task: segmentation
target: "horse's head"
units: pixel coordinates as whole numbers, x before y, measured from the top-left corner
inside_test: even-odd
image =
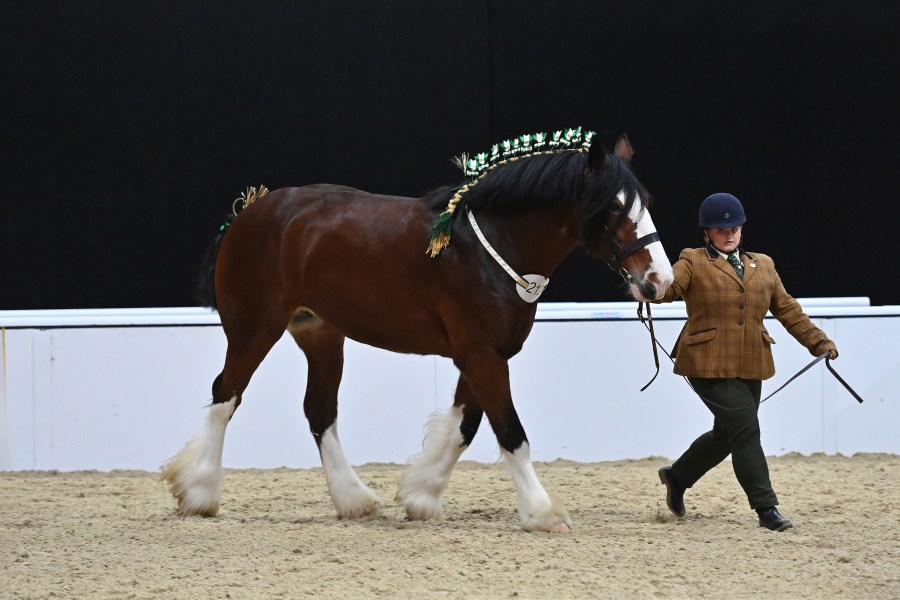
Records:
[[[582,242],[591,254],[599,258],[624,278],[632,295],[639,301],[647,301],[661,297],[673,280],[672,268],[661,243],[647,206],[648,194],[628,167],[634,150],[624,134],[617,142],[614,155],[608,155],[600,143],[592,144],[587,158],[582,236]]]

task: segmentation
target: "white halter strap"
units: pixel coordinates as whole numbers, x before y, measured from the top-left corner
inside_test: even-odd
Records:
[[[472,210],[467,210],[467,216],[469,221],[479,240],[487,251],[504,270],[517,283],[517,291],[522,299],[529,303],[535,302],[549,283],[549,279],[543,276],[532,274],[521,276],[512,269],[508,264],[496,251],[487,240],[477,223]]]

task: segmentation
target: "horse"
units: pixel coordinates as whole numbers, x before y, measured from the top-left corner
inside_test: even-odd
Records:
[[[585,136],[566,133],[554,149],[533,151],[545,137],[533,136],[530,151],[499,160],[461,157],[458,161],[471,176],[465,186],[440,188],[420,198],[379,195],[329,183],[250,193],[214,241],[205,286],[213,294],[207,304],[218,312],[228,342],[223,368],[212,384],[212,400],[204,427],[161,467],[160,479],[166,481],[182,515],[216,516],[220,506],[224,433],[256,368],[287,329],[306,357],[309,373],[302,407],[320,455],[328,488],[339,519],[355,519],[377,512],[383,501],[354,472],[341,447],[336,423],[345,338],[392,352],[450,357],[460,373],[452,406],[429,417],[421,453],[409,460],[396,497],[411,520],[442,519],[442,498],[453,468],[487,416],[515,484],[521,527],[527,531],[570,532],[572,525],[563,502],[542,487],[530,457],[530,446],[511,397],[508,361],[520,351],[532,328],[538,299],[557,266],[579,245],[623,276],[631,295],[640,302],[661,297],[674,276],[648,209],[648,194],[631,170],[632,145],[623,134],[611,154]],[[458,208],[467,214],[465,219],[452,219]]]

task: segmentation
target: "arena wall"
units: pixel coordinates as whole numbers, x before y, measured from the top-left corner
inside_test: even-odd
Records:
[[[154,470],[203,425],[211,382],[220,369],[226,342],[215,314],[196,308],[36,311],[0,311],[3,341],[0,395],[0,470]],[[645,392],[638,391],[655,373],[649,334],[638,319],[635,303],[552,303],[540,305],[534,329],[522,352],[510,364],[514,399],[537,460],[601,461],[656,456],[674,457],[711,424],[711,416],[684,381],[672,374],[669,359],[661,354],[660,376]],[[860,452],[900,453],[896,424],[900,422],[900,357],[887,350],[900,335],[900,306],[870,306],[867,298],[801,299],[806,311],[837,343],[842,355],[833,365],[866,401],[860,406],[820,363],[760,407],[764,450],[772,456],[793,452],[851,455]],[[457,373],[450,359],[395,354],[347,341],[338,430],[351,463],[404,462],[419,451],[428,414],[451,406]],[[306,379],[304,358],[287,334],[272,350],[253,379],[227,432],[223,462],[226,467],[315,467],[320,460],[300,407]],[[766,396],[813,358],[771,317],[766,324],[775,339],[776,376],[763,385]],[[653,308],[659,343],[670,349],[685,320],[683,303]],[[494,437],[486,422],[464,459],[491,463],[500,457]]]

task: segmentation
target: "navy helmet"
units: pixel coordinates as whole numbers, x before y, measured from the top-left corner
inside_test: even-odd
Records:
[[[715,193],[704,199],[699,208],[699,224],[701,228],[727,229],[741,225],[746,221],[745,213],[741,202],[733,195],[726,193]]]

